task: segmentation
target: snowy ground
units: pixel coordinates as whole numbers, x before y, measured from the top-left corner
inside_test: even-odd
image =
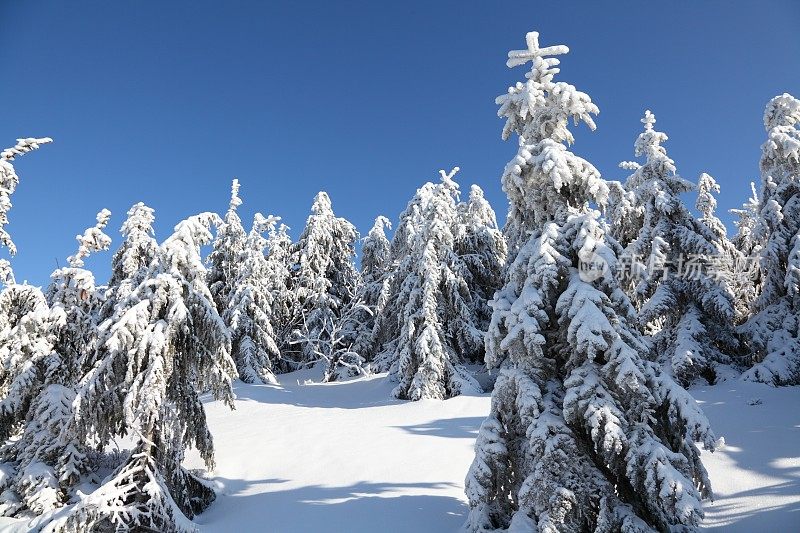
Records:
[[[195,520],[202,532],[337,532],[434,533],[457,532],[467,511],[462,482],[473,456],[472,447],[477,430],[489,407],[489,395],[459,397],[446,401],[401,402],[388,399],[391,386],[378,376],[337,384],[302,384],[307,379],[317,377],[312,371],[281,376],[282,386],[236,384],[237,408],[232,412],[219,402],[206,402],[210,427],[215,439],[217,466],[212,474],[222,488],[218,500]],[[734,382],[691,390],[701,403],[718,436],[725,437],[726,445],[715,453],[703,455],[717,497],[706,505],[706,529],[721,532],[800,531],[800,387],[778,389],[756,384]],[[15,531],[25,531],[24,522],[12,520],[5,522]],[[190,456],[188,466],[201,467],[199,458]]]
[[[472,447],[477,430],[489,407],[489,396],[465,396],[446,401],[399,402],[388,399],[390,388],[380,376],[338,384],[301,384],[310,374],[282,375],[282,387],[237,384],[237,408],[233,413],[216,401],[206,404],[217,451],[216,479],[224,485],[223,493],[207,512],[196,519],[202,531],[273,532],[285,533],[314,531],[383,532],[455,532],[463,524],[467,507],[463,492],[463,479],[473,456]],[[702,404],[718,436],[724,436],[727,444],[713,455],[703,454],[717,498],[707,505],[706,528],[727,532],[800,531],[800,387],[777,389],[761,385],[735,382],[691,391]],[[761,405],[748,405],[754,399],[761,399]]]
[[[342,383],[301,385],[308,374],[281,375],[282,387],[237,384],[237,409],[232,412],[216,401],[206,405],[217,452],[216,480],[224,484],[223,495],[196,521],[203,532],[258,531],[291,532],[437,532],[456,531],[464,521],[467,508],[463,492],[463,480],[473,455],[472,447],[478,427],[488,411],[490,396],[465,396],[446,401],[401,402],[389,399],[391,387],[380,376]]]

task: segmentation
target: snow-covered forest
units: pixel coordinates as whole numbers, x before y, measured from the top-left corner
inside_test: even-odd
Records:
[[[566,45],[544,46],[532,31],[521,50],[509,51],[507,65],[525,75],[496,99],[504,139],[518,147],[511,161],[496,163],[509,209],[502,227],[483,190],[453,169],[442,170],[414,192],[402,214],[376,213],[372,228],[358,228],[335,212],[336,200],[321,190],[312,200],[305,226],[294,241],[277,212],[242,220],[238,209],[247,199],[247,184],[232,179],[229,198],[219,191],[224,212],[203,212],[176,223],[172,235],[158,243],[153,228],[158,213],[140,201],[122,215],[97,206],[96,222],[76,236],[77,248],[44,288],[17,282],[12,261],[0,260],[0,514],[11,531],[461,531],[473,532],[692,531],[702,528],[800,530],[800,420],[800,100],[784,92],[764,104],[761,181],[744,190],[735,228],[726,228],[716,210],[720,186],[712,175],[682,176],[656,119],[657,101],[629,131],[634,153],[618,154],[625,181],[606,180],[587,158],[572,151],[574,128],[594,129],[598,108],[587,94],[561,79],[559,56],[569,53]],[[7,227],[26,158],[45,157],[51,138],[22,138],[0,154],[0,243],[13,256],[17,250]],[[96,279],[84,260],[103,253],[111,265],[109,279]]]

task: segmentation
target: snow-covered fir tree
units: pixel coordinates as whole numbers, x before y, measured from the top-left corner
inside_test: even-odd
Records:
[[[329,196],[323,191],[316,195],[304,230],[297,242],[292,245],[293,274],[291,282],[295,300],[290,323],[294,339],[292,355],[299,364],[312,363],[320,359],[322,344],[328,343],[332,334],[331,328],[339,322],[345,309],[355,297],[358,277],[358,272],[354,265],[355,243],[358,238],[358,232],[350,222],[334,214]]]
[[[502,270],[506,260],[506,246],[504,237],[497,224],[495,212],[485,198],[483,190],[477,185],[471,185],[468,201],[458,203],[458,219],[455,232],[455,251],[464,267],[462,271],[471,300],[472,322],[476,328],[482,332],[487,330],[491,315],[491,311],[488,302],[502,285]],[[483,361],[484,351],[484,344],[482,336],[480,341],[470,346],[460,346],[462,357],[476,362]]]
[[[753,304],[754,315],[743,327],[743,333],[753,354],[754,366],[744,375],[745,379],[779,385],[800,383],[800,131],[797,126],[800,121],[800,101],[787,92],[774,98],[765,106],[764,123],[768,138],[763,145],[760,165],[762,184],[757,232],[761,240],[759,254],[760,292]]]
[[[79,247],[76,254],[68,258],[69,266],[55,271],[46,293],[49,306],[35,297],[36,307],[19,322],[27,327],[17,327],[16,335],[23,333],[36,348],[26,353],[22,350],[9,360],[13,372],[9,392],[2,404],[3,427],[15,427],[14,434],[0,449],[3,472],[2,510],[6,514],[16,514],[23,511],[39,514],[54,510],[69,501],[75,486],[85,477],[91,478],[88,449],[76,429],[72,419],[72,406],[82,365],[87,354],[92,353],[97,337],[97,313],[100,301],[91,272],[83,269],[83,260],[92,252],[108,249],[112,240],[103,232],[110,216],[110,211],[102,210],[97,216],[97,224],[78,236]]]
[[[704,218],[698,221],[681,201],[680,194],[695,190],[695,185],[677,175],[675,165],[662,145],[667,136],[653,128],[656,117],[648,110],[643,118],[644,130],[635,141],[635,154],[645,159],[643,164],[627,163],[626,167],[634,170],[626,182],[626,188],[634,194],[634,204],[642,208],[642,224],[637,236],[626,248],[626,259],[631,263],[635,285],[632,296],[639,311],[640,324],[652,335],[653,352],[658,354],[669,371],[685,385],[700,376],[712,384],[719,374],[726,374],[739,345],[733,330],[734,310],[731,277],[733,258],[723,225],[713,214],[714,200],[710,193],[716,183],[709,177],[702,179],[704,190],[700,193],[698,207]]]
[[[136,286],[138,286],[149,269],[156,256],[158,244],[154,237],[153,224],[155,220],[154,210],[139,201],[127,211],[127,217],[121,227],[120,232],[124,239],[118,250],[114,253],[111,263],[111,276],[106,288],[99,320],[103,321],[112,317],[118,304],[124,301]]]
[[[363,241],[361,259],[360,282],[357,292],[357,299],[363,306],[363,310],[356,314],[352,329],[354,340],[352,350],[366,359],[374,357],[376,349],[376,330],[378,322],[377,317],[381,316],[388,301],[393,269],[393,265],[391,257],[391,245],[385,233],[386,228],[391,229],[392,225],[388,218],[379,215]]]
[[[509,52],[508,67],[534,63],[526,83],[519,83],[497,99],[500,115],[508,120],[502,136],[520,135],[518,154],[507,166],[501,179],[510,201],[510,248],[517,250],[505,272],[505,284],[491,303],[494,312],[487,339],[487,365],[502,364],[492,397],[491,412],[482,425],[476,443],[476,455],[465,484],[471,510],[465,527],[470,531],[635,531],[695,529],[702,517],[701,498],[709,494],[708,480],[694,442],[713,448],[714,437],[695,401],[654,363],[648,360],[648,349],[638,333],[635,310],[613,276],[621,249],[606,237],[604,225],[589,204],[605,204],[609,189],[592,164],[568,151],[564,143],[574,141],[567,127],[570,118],[595,128],[591,116],[599,111],[588,96],[566,83],[553,81],[559,62],[554,56],[569,52],[565,46],[539,47],[537,32],[527,34],[527,50]]]
[[[268,230],[266,243],[267,251],[267,281],[272,303],[270,314],[280,353],[289,352],[293,341],[292,330],[292,317],[296,304],[295,295],[291,288],[292,276],[291,265],[291,250],[292,242],[288,232],[289,228],[283,223]]]
[[[270,278],[274,274],[264,253],[267,243],[262,233],[274,230],[278,217],[265,217],[257,212],[254,218],[252,227],[238,256],[230,258],[238,265],[229,272],[235,272],[236,278],[230,279],[230,286],[232,290],[224,300],[226,307],[222,312],[222,316],[231,333],[232,353],[241,380],[247,383],[276,383],[275,373],[282,365],[272,321],[274,281]]]
[[[235,280],[239,278],[240,260],[244,251],[247,233],[237,212],[237,208],[243,203],[239,195],[240,185],[238,179],[233,179],[231,187],[231,195],[229,207],[216,233],[213,243],[213,248],[207,259],[208,267],[208,284],[214,298],[215,303],[220,311],[228,308],[228,302],[235,287]]]
[[[379,335],[380,340],[386,339],[376,362],[378,369],[389,367],[389,379],[398,382],[392,394],[401,399],[418,400],[424,398],[445,399],[468,391],[480,391],[480,387],[463,366],[462,352],[470,353],[483,339],[483,334],[474,323],[473,305],[466,281],[467,269],[455,251],[455,231],[458,221],[457,198],[459,185],[452,179],[458,168],[449,173],[441,172],[441,183],[427,183],[420,188],[400,218],[400,224],[394,238],[399,241],[393,248],[399,263],[393,277],[390,303],[382,311],[387,317],[382,326],[388,330]]]
[[[279,362],[280,356],[272,322],[272,272],[265,256],[266,240],[261,234],[273,231],[277,218],[256,214],[249,235],[245,230],[237,211],[242,202],[239,195],[240,185],[238,179],[233,179],[229,208],[217,231],[213,244],[213,249],[206,261],[210,264],[208,278],[209,286],[216,305],[231,334],[232,354],[241,380],[247,383],[275,383],[275,365]]]
[[[734,244],[745,256],[750,257],[757,256],[760,249],[760,244],[758,236],[759,206],[759,200],[755,185],[752,181],[750,184],[751,195],[743,205],[737,209],[731,209],[730,213],[737,217],[734,221],[737,231],[732,240]]]
[[[758,293],[758,288],[760,284],[760,272],[758,263],[761,247],[760,230],[764,228],[759,223],[759,202],[755,184],[751,182],[751,195],[745,203],[738,209],[731,209],[730,213],[736,217],[734,221],[737,231],[730,241],[737,251],[737,261],[734,265],[734,282],[733,286],[737,323],[741,323],[750,317],[753,303]]]
[[[232,407],[231,381],[237,374],[230,356],[230,336],[218,313],[206,282],[207,274],[200,255],[200,247],[212,241],[211,226],[220,224],[218,215],[203,213],[179,223],[174,232],[158,249],[153,262],[141,281],[102,326],[95,365],[81,381],[81,387],[74,401],[75,419],[83,437],[103,447],[114,437],[127,435],[135,444],[125,461],[98,489],[55,518],[47,527],[54,531],[189,531],[194,529],[189,519],[204,509],[214,498],[214,491],[198,477],[181,466],[185,450],[193,446],[209,467],[213,467],[213,446],[199,392],[208,391]]]

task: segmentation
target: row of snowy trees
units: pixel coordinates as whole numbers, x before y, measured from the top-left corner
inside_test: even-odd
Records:
[[[387,372],[399,399],[445,398],[482,390],[471,366],[485,363],[495,378],[491,410],[480,431],[466,486],[471,508],[467,525],[471,531],[692,530],[702,519],[700,500],[711,493],[696,442],[712,451],[716,440],[703,414],[683,386],[740,377],[778,385],[800,383],[800,132],[800,102],[786,93],[773,99],[766,109],[761,192],[736,211],[738,232],[731,240],[715,212],[718,183],[703,173],[695,184],[680,177],[648,110],[633,149],[640,161],[620,164],[631,173],[624,182],[605,181],[590,163],[570,152],[569,119],[594,127],[595,104],[571,85],[553,80],[564,46],[539,47],[537,33],[530,33],[526,50],[510,52],[508,66],[533,63],[526,79],[498,98],[505,140],[516,133],[520,146],[501,176],[510,207],[503,231],[479,186],[462,199],[455,169],[420,187],[401,214],[390,240],[391,221],[380,215],[364,239],[359,270],[354,254],[360,236],[352,223],[336,215],[325,191],[316,195],[306,225],[294,243],[278,217],[256,214],[247,229],[239,216],[240,184],[234,179],[225,216],[205,212],[180,222],[161,244],[153,237],[154,211],[140,202],[131,208],[121,230],[124,240],[112,258],[110,281],[100,287],[83,263],[88,254],[110,249],[109,211],[98,212],[96,224],[77,237],[78,249],[45,290],[15,282],[9,261],[0,261],[0,393],[0,513],[36,517],[31,526],[44,531],[191,530],[191,519],[215,499],[210,483],[182,466],[185,450],[195,448],[212,469],[215,455],[200,395],[207,392],[234,408],[232,381],[274,384],[281,373],[319,365],[327,382],[374,372]],[[0,242],[13,255],[15,247],[5,228],[18,177],[11,161],[49,141],[27,138],[0,154]],[[682,201],[686,192],[696,192],[695,215]],[[120,439],[131,443],[127,450],[112,450]]]
[[[191,519],[215,499],[208,481],[181,466],[186,449],[197,449],[210,470],[214,463],[213,442],[199,395],[207,391],[233,408],[232,380],[275,384],[277,374],[321,363],[326,381],[389,369],[399,398],[445,397],[480,388],[462,365],[482,361],[483,335],[490,313],[487,302],[499,283],[506,248],[493,212],[477,185],[461,202],[455,171],[421,187],[403,214],[392,243],[386,236],[389,220],[380,216],[364,240],[360,272],[355,265],[355,247],[360,235],[351,223],[335,215],[326,192],[317,194],[304,229],[295,243],[277,217],[256,214],[248,231],[238,214],[240,184],[234,179],[228,211],[223,217],[206,212],[181,221],[162,244],[154,238],[155,211],[140,202],[132,206],[122,226],[123,243],[113,255],[108,285],[98,286],[83,259],[112,245],[105,231],[112,213],[102,209],[95,225],[77,237],[79,250],[67,260],[69,266],[55,271],[46,290],[15,282],[9,261],[0,264],[5,285],[0,296],[0,511],[7,516],[35,517],[31,526],[42,531],[132,530],[191,531]],[[2,154],[0,189],[0,241],[14,254],[15,248],[5,226],[18,178],[11,160],[51,140],[27,138]],[[113,450],[121,439],[130,443],[129,450]],[[206,258],[200,254],[205,244],[213,248]]]
[[[715,215],[717,184],[711,176],[702,173],[696,185],[679,176],[663,145],[668,136],[654,128],[655,116],[648,110],[634,148],[642,163],[626,162],[620,166],[633,172],[624,183],[604,181],[592,164],[567,150],[574,139],[567,126],[570,119],[595,128],[592,116],[599,112],[588,96],[566,83],[553,81],[566,46],[539,47],[537,32],[527,34],[527,49],[509,52],[509,68],[533,62],[525,83],[518,83],[497,99],[500,116],[507,119],[502,138],[519,135],[519,149],[501,177],[511,205],[505,229],[509,251],[501,288],[490,303],[493,311],[486,339],[486,365],[498,371],[489,414],[477,437],[475,458],[465,482],[471,510],[466,524],[469,531],[683,531],[696,529],[703,516],[701,499],[710,495],[710,484],[696,444],[713,451],[716,440],[703,413],[680,384],[740,377],[776,385],[800,383],[800,293],[800,101],[785,93],[769,102],[763,119],[769,138],[762,148],[762,192],[736,211],[738,234],[729,241],[724,225]],[[697,192],[696,218],[682,202],[681,193]]]

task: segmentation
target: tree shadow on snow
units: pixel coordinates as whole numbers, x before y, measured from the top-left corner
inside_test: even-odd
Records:
[[[456,486],[449,483],[388,483],[360,482],[349,486],[337,487],[316,485],[284,490],[269,485],[282,484],[285,480],[270,480],[250,481],[216,478],[225,484],[226,490],[203,515],[195,519],[202,531],[271,532],[289,533],[298,532],[323,532],[372,533],[382,531],[395,533],[429,531],[443,532],[456,531],[463,525],[468,509],[466,503],[455,497],[427,493]],[[269,491],[243,495],[237,493],[257,490],[261,485]],[[415,492],[412,494],[391,494],[398,490]]]
[[[450,438],[476,438],[479,428],[485,417],[461,417],[463,418],[442,419],[433,421],[428,423],[406,426],[392,426],[416,435],[426,435]]]
[[[253,401],[264,403],[292,405],[300,407],[319,408],[355,409],[360,408],[402,404],[407,402],[391,398],[391,392],[394,384],[379,376],[328,383],[311,382],[307,383],[296,379],[287,378],[291,374],[283,376],[282,385],[255,385],[238,382],[233,386],[237,401]]]
[[[715,398],[701,404],[716,434],[725,437],[726,445],[717,453],[723,453],[735,462],[738,468],[771,478],[767,484],[747,490],[733,491],[712,475],[711,480],[716,500],[705,505],[706,518],[703,524],[704,528],[722,531],[737,531],[746,532],[770,529],[780,531],[788,527],[794,531],[800,531],[800,502],[797,498],[800,493],[800,467],[792,465],[800,449],[800,428],[786,416],[785,412],[797,412],[797,405],[781,405],[786,397],[778,395],[773,387],[750,385],[727,389],[725,399]],[[758,503],[742,510],[741,498],[754,498]],[[763,404],[750,404],[753,395],[763,399]],[[775,497],[795,500],[775,505]],[[703,460],[710,456],[703,452]]]

